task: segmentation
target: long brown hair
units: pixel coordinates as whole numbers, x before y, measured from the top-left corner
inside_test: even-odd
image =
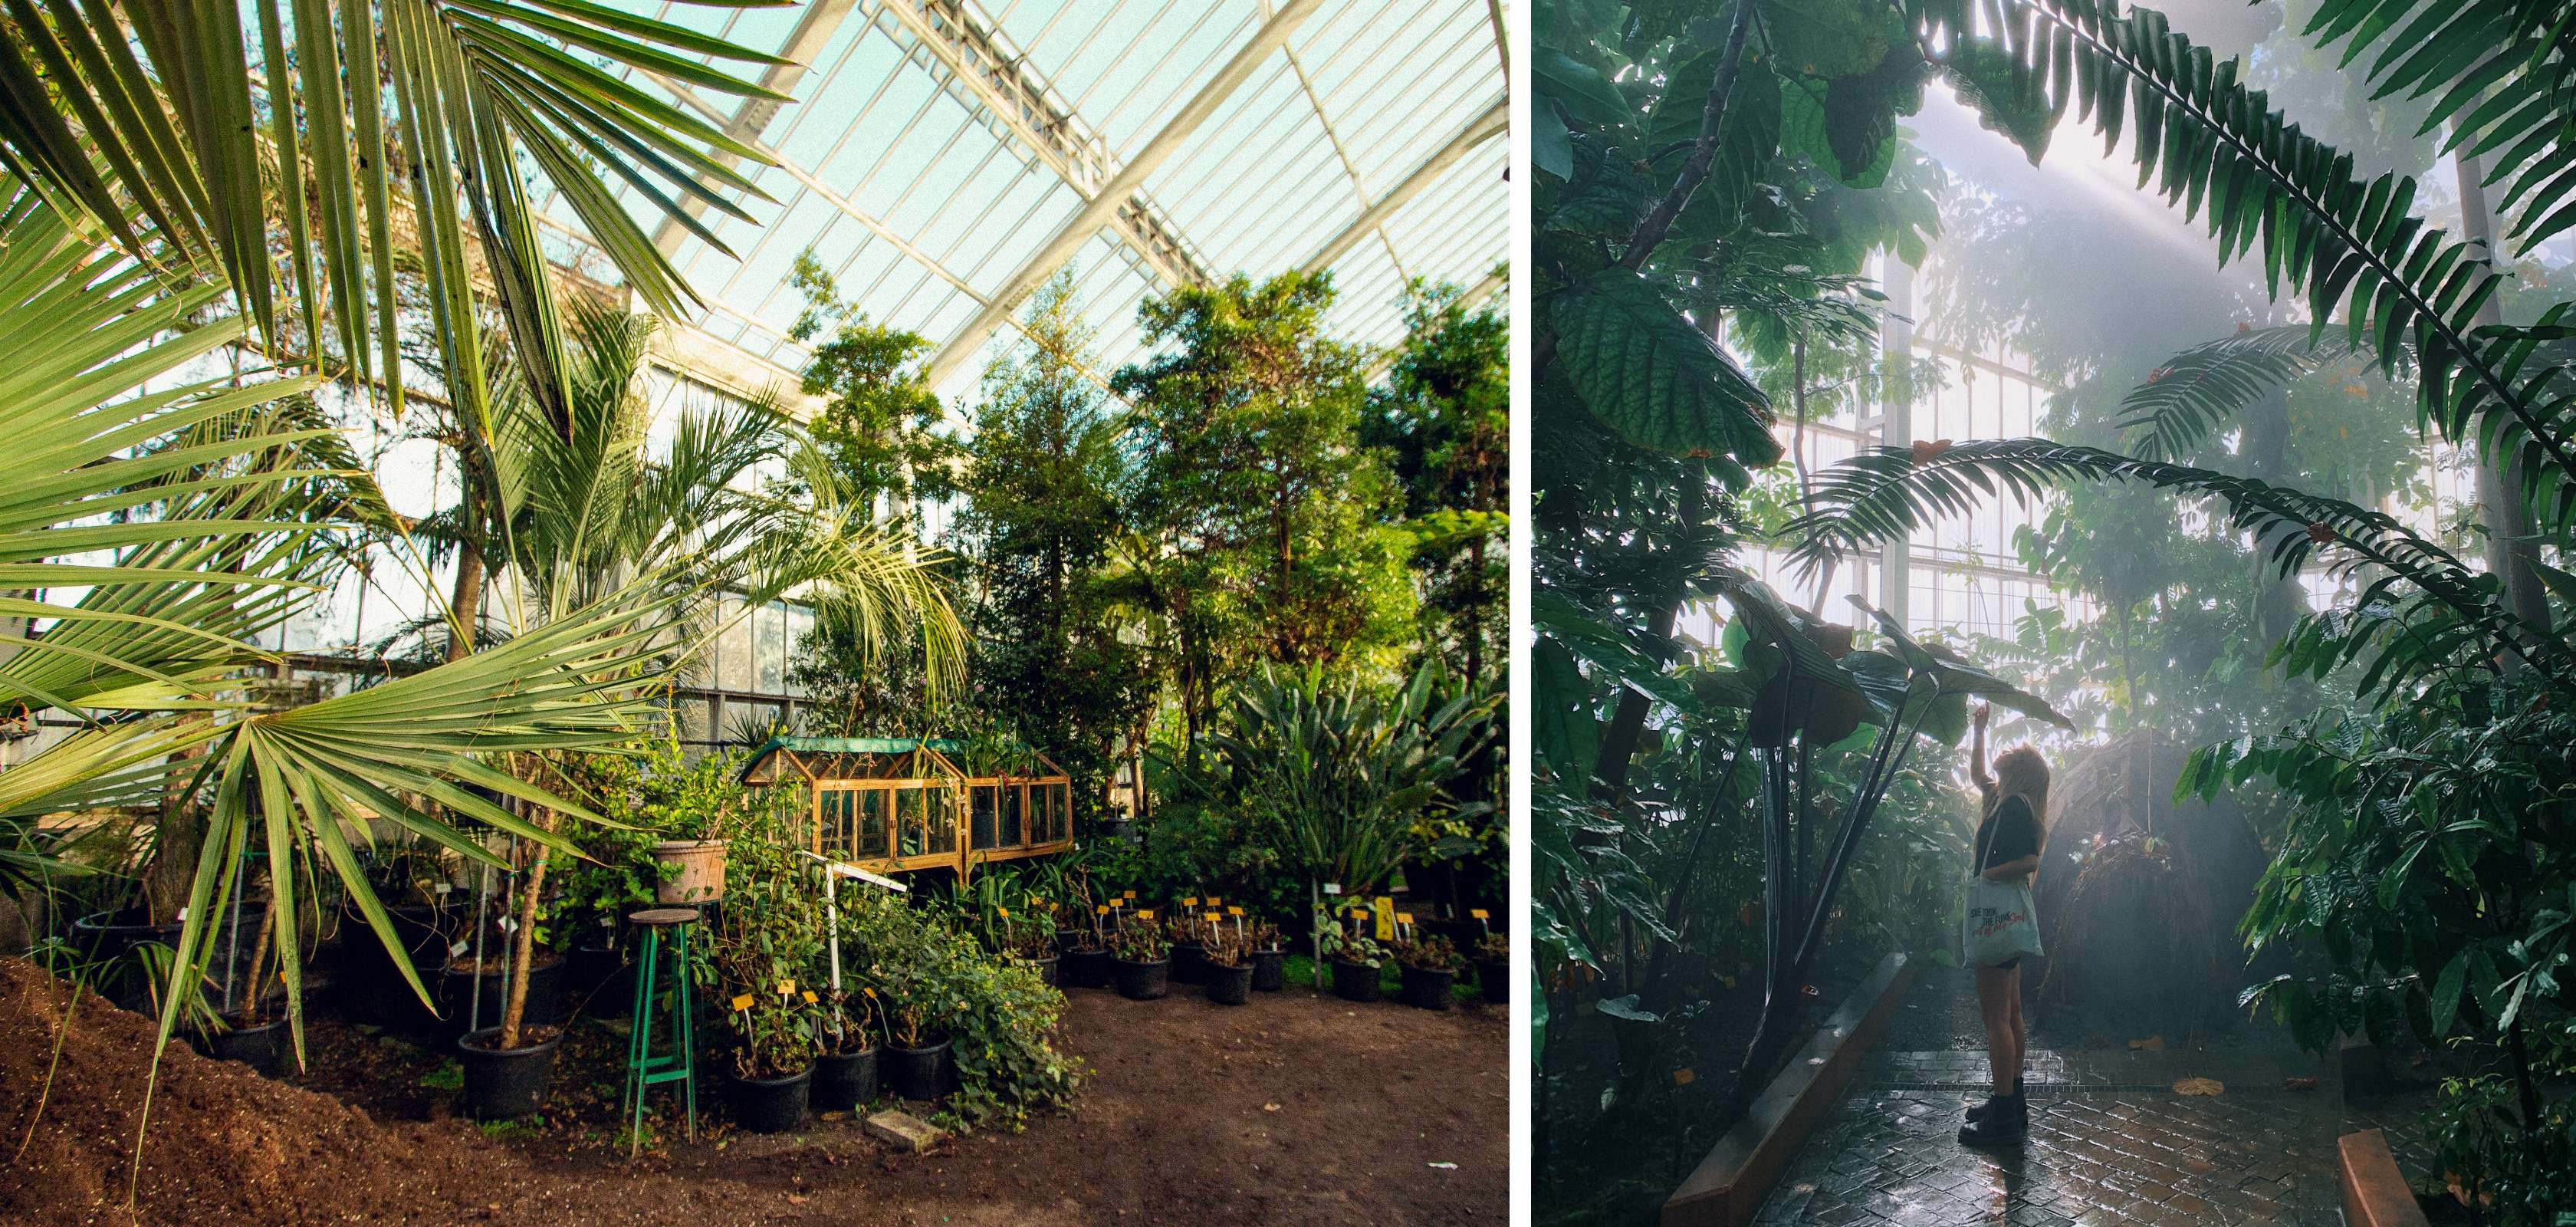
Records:
[[[2049,825],[2047,807],[2050,773],[2047,763],[2034,747],[2022,745],[2005,751],[1994,758],[1994,783],[1983,789],[1982,814],[1990,817],[2006,797],[2021,796],[2030,807],[2044,843]]]

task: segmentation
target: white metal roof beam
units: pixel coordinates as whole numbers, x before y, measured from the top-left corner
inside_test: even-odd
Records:
[[[1500,100],[1473,120],[1417,168],[1302,264],[1302,271],[1311,274],[1329,267],[1364,237],[1381,227],[1394,213],[1473,149],[1505,133],[1508,123],[1508,102]]]
[[[1106,139],[1092,130],[1019,55],[998,44],[988,22],[967,9],[961,0],[872,0],[906,29],[997,122],[1087,201],[1095,200],[1120,171]],[[1165,284],[1204,284],[1214,279],[1171,224],[1143,198],[1125,199],[1109,223]]]
[[[815,196],[860,225],[908,259],[989,311],[994,302],[975,290],[970,283],[818,177],[757,137],[744,137],[744,143],[771,160]],[[715,109],[685,84],[658,74],[650,74],[656,82],[672,92],[681,102],[709,119],[718,118]],[[1112,390],[1108,377],[1090,365],[1068,355],[1083,375],[1104,390]],[[1018,318],[1005,312],[1005,322],[1018,326]]]
[[[758,81],[765,89],[789,95],[855,6],[856,0],[810,0],[776,54],[791,63],[770,66]],[[723,127],[725,134],[747,144],[757,143],[785,104],[774,100],[746,95]],[[675,252],[686,230],[677,220],[666,217],[657,227],[652,241],[666,257]],[[682,203],[690,218],[703,218],[709,206],[702,198],[688,194]],[[719,152],[716,156],[730,169],[738,166],[740,159],[732,154]]]
[[[1256,69],[1284,44],[1292,32],[1320,7],[1322,0],[1288,0],[1260,29],[1070,221],[995,293],[969,324],[943,348],[927,370],[928,383],[937,388],[982,346],[1011,315],[1018,303],[1090,241],[1141,188],[1146,178],[1252,76]]]

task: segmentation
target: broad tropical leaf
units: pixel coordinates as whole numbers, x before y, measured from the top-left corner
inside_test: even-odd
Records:
[[[1774,417],[1768,400],[1724,350],[1672,310],[1652,283],[1625,268],[1613,267],[1560,294],[1551,310],[1562,363],[1594,415],[1634,443],[1676,454],[1729,459],[1748,467],[1765,467],[1779,459],[1781,448],[1769,430]]]

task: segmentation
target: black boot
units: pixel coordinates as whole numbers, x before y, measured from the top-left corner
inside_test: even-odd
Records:
[[[1998,1106],[2009,1101],[2018,1101],[2022,1094],[2022,1084],[2017,1081],[2011,1095],[1990,1095],[1987,1100],[1970,1106],[1966,1113],[1965,1119],[1970,1122],[1976,1122],[1989,1118],[1998,1110]]]
[[[2018,1091],[2014,1095],[1995,1097],[1982,1106],[1985,1114],[1981,1117],[1974,1114],[1958,1135],[1961,1144],[1971,1146],[1998,1146],[2018,1143],[2027,1133],[2026,1101]]]

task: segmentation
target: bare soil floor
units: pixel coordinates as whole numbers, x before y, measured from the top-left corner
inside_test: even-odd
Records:
[[[1073,989],[1060,1043],[1092,1068],[1071,1114],[1040,1119],[1020,1134],[974,1133],[924,1155],[891,1155],[845,1118],[809,1122],[806,1133],[760,1137],[731,1130],[707,1074],[699,1141],[658,1146],[632,1165],[614,1131],[622,1040],[595,1022],[576,1025],[555,1084],[558,1100],[543,1126],[488,1130],[454,1117],[440,1055],[320,1016],[311,1029],[315,1066],[295,1086],[262,1080],[245,1066],[208,1062],[174,1043],[162,1066],[129,1210],[129,1163],[146,1085],[152,1022],[85,997],[65,1033],[65,988],[21,959],[0,959],[0,1224],[79,1225],[402,1223],[597,1224],[1092,1224],[1501,1223],[1508,1215],[1509,1072],[1503,1008],[1467,1003],[1448,1013],[1345,1003],[1298,987],[1233,1008],[1212,1006],[1187,987],[1147,1004]]]

